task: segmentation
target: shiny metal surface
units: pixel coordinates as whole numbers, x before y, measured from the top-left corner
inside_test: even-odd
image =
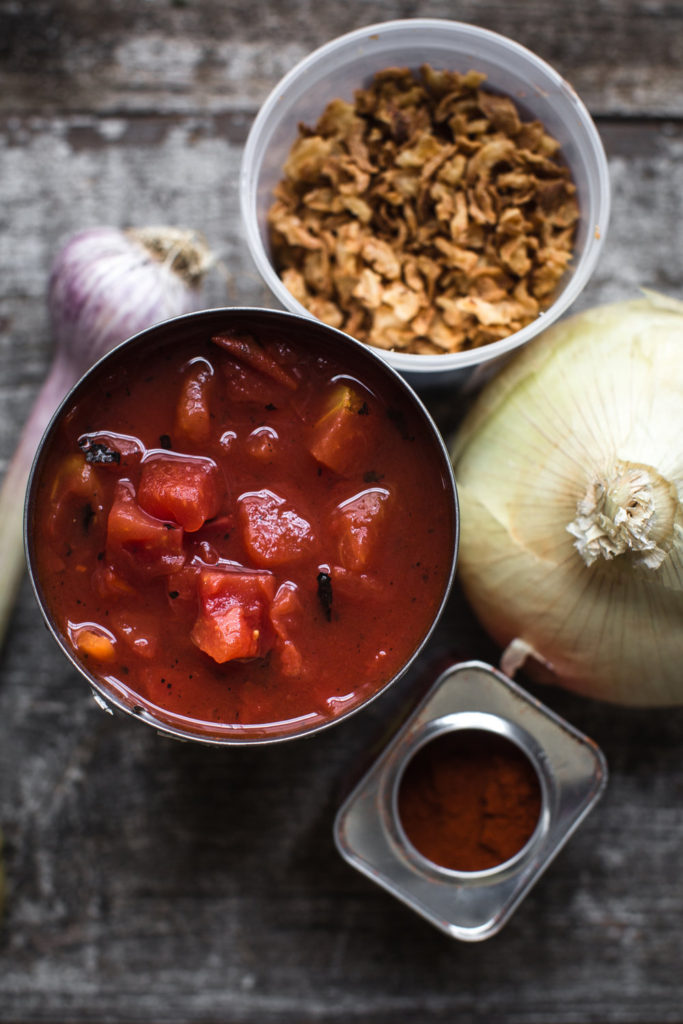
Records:
[[[322,731],[346,719],[370,703],[405,674],[428,642],[445,607],[454,579],[459,537],[458,501],[451,462],[442,436],[422,401],[400,374],[366,346],[340,331],[316,321],[284,311],[245,307],[225,307],[186,314],[161,323],[130,338],[96,363],[70,391],[54,414],[37,450],[28,484],[24,513],[24,536],[27,566],[36,599],[48,628],[66,656],[89,683],[99,707],[111,713],[116,710],[129,714],[167,736],[216,745],[259,745],[277,743]],[[342,360],[350,356],[387,390],[383,393],[408,404],[425,426],[427,435],[439,456],[444,483],[448,493],[453,534],[448,572],[438,608],[430,627],[400,670],[362,703],[335,717],[294,731],[275,731],[264,736],[264,728],[254,735],[219,724],[193,729],[188,720],[179,721],[177,716],[166,715],[161,708],[142,707],[133,690],[95,676],[77,656],[70,641],[57,626],[47,606],[37,571],[34,548],[36,495],[42,467],[49,453],[50,442],[63,417],[99,376],[122,360],[135,361],[144,351],[159,350],[202,333],[218,332],[230,328],[256,332],[277,329],[280,336],[294,340],[304,332],[322,353]]]
[[[607,765],[599,748],[589,739],[501,673],[480,661],[458,664],[443,672],[423,701],[416,708],[339,810],[333,828],[338,851],[349,863],[450,936],[465,941],[482,941],[499,931],[603,793],[607,779]],[[542,803],[538,824],[528,844],[511,859],[487,871],[466,872],[449,870],[427,860],[411,845],[401,826],[396,802],[401,773],[420,747],[444,732],[460,729],[488,730],[510,739],[526,754],[537,772],[541,788]]]

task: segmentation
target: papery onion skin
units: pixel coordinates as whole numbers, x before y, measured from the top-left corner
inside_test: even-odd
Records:
[[[514,665],[516,652],[535,652],[523,662],[525,674],[605,701],[642,707],[683,705],[683,304],[651,296],[585,311],[555,325],[521,351],[481,393],[450,444],[462,516],[458,577],[477,617]],[[648,480],[655,510],[648,528],[657,552],[616,548],[619,553],[587,560],[585,546],[568,528],[579,529],[595,480],[615,480],[617,493],[625,468],[638,467],[634,477]],[[604,517],[601,505],[591,530],[616,536],[620,527]],[[635,514],[635,504],[627,499],[621,516]]]

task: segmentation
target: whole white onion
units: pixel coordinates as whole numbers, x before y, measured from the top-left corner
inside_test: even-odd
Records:
[[[501,667],[511,675],[522,663],[528,675],[607,701],[643,706],[683,704],[683,303],[648,294],[645,298],[592,309],[557,324],[521,351],[481,393],[452,442],[451,449],[462,517],[458,575],[464,590],[481,623],[504,650]]]

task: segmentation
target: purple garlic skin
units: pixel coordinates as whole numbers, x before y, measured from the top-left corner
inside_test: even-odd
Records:
[[[4,637],[24,569],[23,535],[23,504],[31,465],[40,439],[56,409],[75,382],[100,358],[129,337],[164,320],[201,308],[201,282],[214,261],[204,240],[193,231],[167,227],[123,230],[105,226],[86,229],[73,236],[59,252],[53,264],[48,287],[48,305],[56,353],[50,371],[35,401],[0,488],[0,563],[4,569],[0,583],[0,645]]]
[[[74,380],[111,349],[136,333],[168,318],[192,311],[201,307],[200,284],[213,259],[204,241],[193,232],[176,228],[119,229],[103,226],[86,229],[72,236],[56,257],[51,272],[48,290],[48,304],[55,343],[76,372]]]

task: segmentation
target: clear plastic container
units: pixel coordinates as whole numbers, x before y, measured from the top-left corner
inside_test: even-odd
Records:
[[[244,152],[240,178],[240,202],[247,243],[258,270],[278,301],[291,312],[312,316],[285,287],[271,263],[266,215],[272,202],[272,190],[282,176],[282,169],[301,122],[314,125],[327,103],[337,96],[351,101],[355,90],[367,86],[376,71],[392,66],[407,66],[417,70],[421,64],[464,72],[474,68],[487,74],[487,88],[509,95],[526,115],[539,120],[558,141],[577,188],[580,218],[572,264],[561,284],[554,303],[531,324],[506,338],[474,350],[445,355],[421,355],[379,350],[384,358],[416,387],[467,382],[475,370],[482,379],[496,362],[546,328],[569,308],[584,288],[596,264],[609,220],[610,190],[607,162],[601,140],[589,113],[571,86],[534,53],[505,37],[470,24],[434,19],[408,19],[373,25],[339,37],[311,53],[280,81],[263,105],[252,126]]]

